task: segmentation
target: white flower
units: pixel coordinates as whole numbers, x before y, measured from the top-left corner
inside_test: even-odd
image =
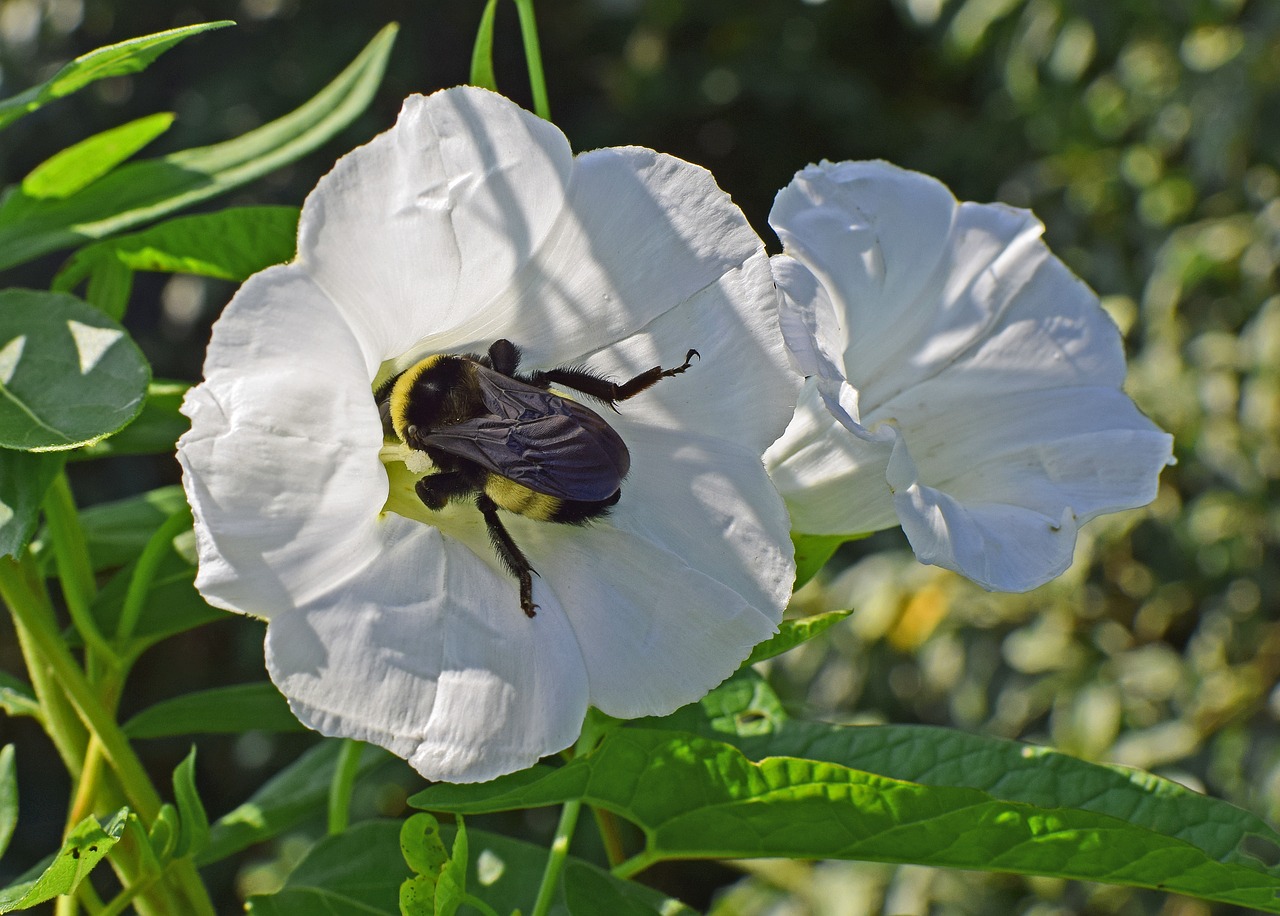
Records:
[[[1154,499],[1160,468],[1171,461],[1171,438],[1150,422],[1121,390],[1125,369],[1121,337],[1095,296],[1041,242],[1042,226],[1030,212],[996,204],[958,203],[946,187],[930,177],[881,162],[847,162],[806,167],[778,196],[769,219],[783,242],[784,254],[773,258],[774,275],[784,295],[783,327],[802,369],[810,376],[789,429],[765,456],[772,476],[787,500],[797,532],[853,535],[901,525],[920,561],[958,571],[990,590],[1025,591],[1058,576],[1070,566],[1078,525],[1098,515],[1143,505]]]
[[[428,778],[475,782],[524,767],[573,743],[589,703],[618,718],[670,713],[727,677],[781,617],[794,573],[785,509],[763,470],[762,453],[787,424],[799,384],[778,331],[776,292],[761,243],[706,170],[643,148],[604,149],[574,157],[560,131],[491,92],[463,87],[405,101],[397,126],[340,160],[304,203],[296,261],[255,275],[241,288],[214,329],[201,383],[183,406],[193,425],[178,448],[200,548],[199,590],[216,606],[266,618],[269,672],[303,722],[325,733],[369,740],[400,754]],[[484,353],[500,337],[523,347],[522,371],[577,364],[622,381],[655,365],[677,366],[691,347],[702,354],[690,369],[603,413],[631,451],[631,471],[609,517],[585,526],[555,525],[504,512],[505,526],[533,564],[537,617],[521,614],[516,580],[500,565],[475,504],[465,499],[432,513],[413,494],[425,455],[385,445],[373,387],[430,353]]]

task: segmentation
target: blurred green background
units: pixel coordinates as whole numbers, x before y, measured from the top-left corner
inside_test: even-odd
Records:
[[[1280,502],[1280,300],[1275,287],[1280,232],[1280,4],[1273,0],[541,0],[538,9],[553,116],[577,149],[639,143],[708,166],[775,250],[766,220],[773,196],[803,164],[820,159],[883,158],[939,176],[962,198],[1032,207],[1045,222],[1050,246],[1098,291],[1125,335],[1131,363],[1128,391],[1174,437],[1178,466],[1165,470],[1155,505],[1087,526],[1070,573],[1027,596],[990,596],[953,575],[917,565],[896,531],[845,548],[830,571],[796,597],[797,612],[853,607],[857,613],[830,637],[774,662],[772,675],[799,714],[837,721],[927,722],[1050,744],[1086,758],[1141,766],[1223,797],[1280,824]],[[234,203],[297,203],[340,154],[392,124],[402,97],[464,81],[482,0],[353,3],[328,0],[0,0],[0,94],[10,95],[46,77],[67,58],[113,41],[196,21],[233,18],[240,27],[187,41],[139,77],[106,81],[23,120],[0,136],[0,178],[11,183],[53,152],[96,131],[157,110],[176,111],[178,122],[147,154],[223,140],[288,111],[323,86],[387,20],[403,24],[388,75],[373,107],[335,142],[234,197]],[[668,869],[652,877],[693,904],[723,914],[1139,914],[1189,916],[1243,912],[1159,894],[1058,881],[871,865],[770,863]],[[129,321],[160,376],[197,379],[209,325],[233,289],[189,277],[139,279]],[[260,626],[236,618],[153,649],[132,685],[126,714],[157,699],[206,685],[262,678]],[[308,735],[201,739],[201,785],[214,816],[235,805],[310,739]],[[66,786],[39,758],[40,736],[22,733],[23,830],[34,859],[60,827]],[[114,459],[73,480],[84,503],[113,498],[177,480],[175,463]],[[268,888],[302,841],[259,849],[213,876],[228,912],[243,892]],[[498,80],[509,96],[529,102],[513,7],[503,5],[498,17]],[[410,780],[394,768],[367,804],[394,815]],[[8,283],[44,286],[62,259],[57,255],[5,278]],[[186,746],[156,741],[149,751],[159,774],[176,764]],[[538,837],[552,821],[537,813],[505,824]]]

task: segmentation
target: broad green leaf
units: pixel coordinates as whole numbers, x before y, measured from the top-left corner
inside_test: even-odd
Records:
[[[26,114],[36,110],[51,101],[71,94],[100,79],[131,74],[142,71],[163,53],[183,40],[199,33],[232,25],[232,21],[220,21],[182,27],[129,40],[94,50],[66,64],[49,80],[18,95],[0,101],[0,129]]]
[[[1035,800],[1008,799],[1004,780],[979,756],[953,757],[940,729],[923,729],[916,745],[883,747],[885,761],[911,756],[947,764],[919,768],[957,774],[983,770],[992,784],[989,790],[895,779],[821,760],[771,755],[755,763],[733,746],[680,732],[631,728],[609,734],[595,752],[557,769],[540,767],[477,787],[433,786],[410,799],[413,805],[462,813],[533,807],[579,798],[633,821],[645,834],[645,849],[624,870],[631,871],[670,858],[780,857],[855,859],[1045,875],[1161,889],[1280,914],[1280,867],[1264,864],[1259,853],[1274,861],[1280,838],[1254,816],[1151,775],[1089,765],[1054,752],[1030,750],[1026,757],[1035,771]],[[863,728],[850,728],[852,742],[861,744]]]
[[[0,448],[0,556],[19,556],[30,541],[36,529],[45,492],[65,463],[64,453],[37,454]]]
[[[867,534],[849,535],[817,535],[793,533],[791,537],[794,545],[797,570],[794,589],[797,590],[807,583],[830,559],[838,548],[845,543],[867,537]]]
[[[174,119],[173,113],[163,112],[141,118],[96,134],[54,155],[31,171],[21,182],[22,193],[34,199],[59,199],[68,197],[105,175],[168,130]]]
[[[102,265],[114,263],[133,271],[183,273],[240,281],[269,266],[290,260],[295,254],[299,208],[280,206],[227,208],[216,213],[179,217],[142,231],[94,243],[77,251],[54,279],[53,289],[69,291],[86,277],[96,276],[99,270],[112,270]]]
[[[141,410],[135,420],[118,433],[106,439],[70,453],[69,459],[78,461],[103,457],[139,454],[173,453],[177,440],[190,427],[190,421],[180,413],[181,404],[190,385],[185,382],[159,380],[149,383]]]
[[[201,866],[223,859],[249,846],[275,836],[311,816],[323,817],[327,804],[329,788],[341,743],[327,740],[308,751],[288,767],[269,780],[246,802],[225,815],[211,826],[209,846],[196,859]],[[369,744],[362,748],[357,779],[368,777],[384,766],[403,764],[386,752]],[[393,846],[393,854],[398,861],[403,861],[397,847]]]
[[[104,826],[96,818],[89,817],[79,823],[67,836],[60,851],[51,859],[41,863],[8,887],[0,891],[0,914],[26,909],[58,896],[71,893],[118,841],[123,832],[129,809],[120,809]]]
[[[174,849],[175,857],[198,855],[209,843],[209,823],[202,800],[195,783],[196,749],[193,745],[188,755],[175,769],[172,776],[172,781],[178,817],[178,834]]]
[[[381,914],[399,914],[398,889],[410,873],[399,848],[399,822],[367,821],[352,827],[342,834],[319,842],[287,878],[284,887],[274,895],[249,897],[245,910],[253,916],[313,916],[318,913],[334,916]]]
[[[30,685],[3,671],[0,671],[0,711],[9,717],[30,716],[38,719],[42,719],[42,711]]]
[[[16,827],[18,815],[18,789],[16,775],[14,746],[10,744],[0,748],[0,858],[4,855]]]
[[[781,621],[777,634],[756,646],[744,665],[750,665],[779,655],[822,634],[832,626],[849,616],[853,611],[842,610],[813,615],[802,619]]]
[[[498,92],[493,65],[493,37],[497,0],[487,0],[477,32],[472,54],[469,84]]]
[[[563,882],[564,900],[569,916],[660,916],[665,916],[667,909],[659,909],[651,895],[637,892],[641,886],[633,883],[624,883],[584,863],[571,861],[566,866]]]
[[[387,25],[339,76],[304,105],[284,117],[222,144],[180,151],[160,158],[124,164],[74,196],[61,200],[37,200],[15,189],[0,204],[0,269],[23,263],[44,253],[112,235],[222,193],[261,176],[302,156],[341,130],[366,108],[381,79],[397,26]]]
[[[237,734],[252,730],[275,732],[301,731],[306,730],[291,712],[285,699],[270,682],[260,682],[211,689],[184,695],[158,703],[140,712],[125,723],[123,729],[127,736],[135,739],[200,734]]]
[[[65,450],[89,443],[119,430],[140,411],[150,377],[150,367],[123,327],[83,301],[67,294],[18,289],[0,290],[0,447],[31,451]]]
[[[346,914],[400,913],[394,896],[382,892],[389,884],[392,888],[409,873],[399,849],[401,825],[399,821],[375,820],[357,824],[343,834],[320,842],[288,878],[280,894],[254,897],[248,902],[249,912],[258,916],[313,916],[317,913]],[[500,913],[527,912],[545,866],[547,849],[533,844],[480,830],[467,830],[467,845],[471,854],[465,881],[468,891]],[[606,886],[614,896],[647,907],[635,913],[660,913],[666,916],[694,916],[688,907],[654,889],[619,879],[589,864],[570,857],[563,880],[567,895],[578,901]],[[444,843],[455,841],[456,829],[444,824],[440,830]],[[614,911],[625,916],[634,911],[630,908]]]

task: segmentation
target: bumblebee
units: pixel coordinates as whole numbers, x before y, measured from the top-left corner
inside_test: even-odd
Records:
[[[582,393],[613,408],[664,379],[685,372],[699,352],[690,348],[683,364],[669,370],[656,366],[621,384],[576,366],[519,373],[520,348],[500,338],[484,354],[437,354],[426,357],[380,386],[375,395],[386,435],[428,455],[436,470],[416,482],[416,494],[427,508],[437,512],[456,499],[471,498],[484,519],[492,545],[504,567],[519,581],[521,608],[529,618],[537,613],[532,598],[532,567],[501,521],[499,509],[542,521],[581,525],[603,516],[619,501],[621,484],[630,469],[630,454],[623,440],[597,412],[549,389],[553,384]]]

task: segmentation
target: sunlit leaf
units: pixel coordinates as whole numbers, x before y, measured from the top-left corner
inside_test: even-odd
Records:
[[[124,164],[72,197],[60,200],[33,199],[15,188],[0,205],[0,269],[22,263],[47,252],[106,237],[222,193],[261,176],[300,157],[337,133],[365,109],[381,80],[397,26],[387,25],[339,76],[304,105],[288,115],[234,139],[212,146],[185,150],[156,159]]]
[[[233,25],[232,21],[218,21],[177,28],[129,40],[94,50],[73,60],[61,68],[51,79],[18,95],[0,101],[0,128],[56,99],[69,95],[100,79],[141,72],[163,53],[185,39],[206,31]]]
[[[104,826],[95,818],[89,817],[79,823],[67,836],[60,851],[50,860],[42,862],[0,892],[0,914],[26,909],[58,896],[71,893],[109,852],[122,835],[128,814],[128,809],[121,809]]]
[[[824,633],[832,626],[849,616],[853,611],[839,610],[794,620],[784,620],[779,625],[779,632],[772,637],[756,646],[744,664],[749,665],[774,657]]]
[[[174,119],[174,114],[165,112],[151,115],[99,133],[56,154],[30,172],[21,183],[22,192],[30,198],[67,198],[109,172],[168,130]]]

